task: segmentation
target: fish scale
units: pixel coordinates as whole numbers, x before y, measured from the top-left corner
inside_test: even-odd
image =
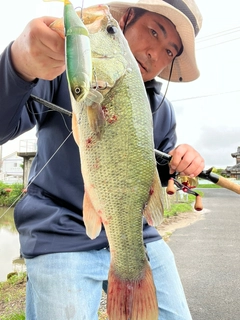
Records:
[[[149,263],[146,255],[142,231],[144,216],[150,225],[157,225],[161,223],[163,210],[161,198],[161,185],[157,171],[154,150],[152,116],[150,107],[138,65],[118,24],[112,17],[107,6],[99,5],[84,9],[82,15],[83,21],[88,30],[91,47],[93,74],[92,83],[96,89],[91,88],[88,95],[78,102],[71,91],[72,83],[76,80],[68,77],[73,116],[73,131],[75,140],[79,147],[82,173],[85,191],[83,206],[83,217],[88,236],[92,239],[97,237],[103,225],[109,242],[111,261],[108,280],[107,311],[110,320],[157,320],[159,315],[155,288]],[[79,67],[79,61],[75,61],[66,51],[66,58],[73,71],[75,63]],[[58,20],[52,27],[56,30],[64,26]],[[101,96],[101,101],[92,100],[97,91],[97,98]],[[71,48],[71,54],[75,52],[79,48]],[[79,51],[74,56],[79,57]]]

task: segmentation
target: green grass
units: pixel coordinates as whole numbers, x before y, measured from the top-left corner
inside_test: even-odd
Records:
[[[26,273],[18,273],[20,274],[13,275],[6,281],[0,283],[0,320],[25,320],[25,293],[26,277]]]
[[[198,188],[221,188],[221,187],[213,183],[209,183],[211,184],[200,184],[199,183]]]
[[[164,215],[164,216],[168,218],[168,217],[172,216],[177,215],[180,213],[186,212],[190,212],[193,211],[193,207],[191,203],[177,203],[170,206],[172,207],[168,210],[165,210]]]
[[[171,205],[170,209],[165,209],[164,214],[165,217],[167,218],[171,216],[175,216],[179,214],[180,213],[188,212],[192,212],[194,210],[193,207],[194,202],[196,197],[194,195],[188,194],[188,200],[183,202],[176,202],[172,204]],[[195,189],[193,190],[196,192],[202,197],[204,196],[204,194],[201,190]]]
[[[25,314],[23,311],[22,313],[18,313],[10,315],[2,316],[0,316],[0,320],[25,320]]]
[[[1,180],[0,182],[0,205],[3,206],[10,206],[15,205],[18,200],[20,199],[23,194],[22,192],[23,190],[23,184],[16,183],[14,184],[9,185],[4,183]],[[12,191],[7,191],[5,190],[10,190]]]

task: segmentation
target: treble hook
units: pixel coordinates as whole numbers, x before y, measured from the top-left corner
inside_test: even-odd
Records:
[[[107,82],[102,81],[98,81],[97,78],[96,72],[94,69],[93,72],[94,81],[91,86],[92,89],[97,90],[104,90],[108,88],[109,87]]]
[[[83,22],[83,12],[84,4],[84,0],[82,0],[82,4],[81,13],[81,19]]]

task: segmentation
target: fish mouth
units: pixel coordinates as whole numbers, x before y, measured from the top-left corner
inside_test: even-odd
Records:
[[[113,59],[114,57],[114,55],[101,54],[93,50],[92,51],[92,57],[95,59]]]

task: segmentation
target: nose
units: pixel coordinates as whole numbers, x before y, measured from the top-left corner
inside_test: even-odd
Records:
[[[147,52],[147,54],[148,58],[156,62],[157,61],[158,61],[159,54],[156,49],[157,48],[149,48]]]

